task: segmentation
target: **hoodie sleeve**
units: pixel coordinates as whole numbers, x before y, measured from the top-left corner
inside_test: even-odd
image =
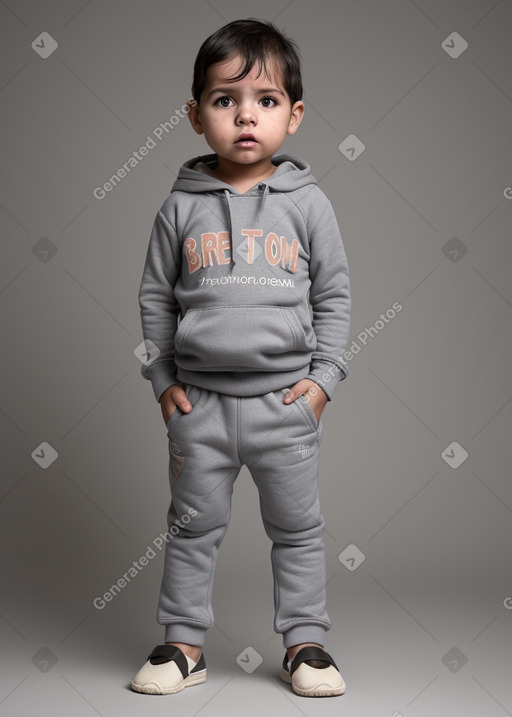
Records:
[[[176,332],[180,308],[174,293],[174,286],[181,270],[181,254],[176,232],[160,209],[155,219],[151,234],[138,296],[140,308],[143,337],[145,342],[148,359],[141,367],[142,376],[150,381],[158,403],[164,390],[174,383],[179,383],[176,376],[176,365],[174,361],[174,337]]]
[[[328,199],[325,208],[310,234],[310,301],[313,313],[313,327],[317,340],[317,349],[313,351],[308,378],[316,382],[325,392],[331,401],[338,382],[346,378],[348,374],[348,366],[344,358],[349,338],[351,310],[351,299],[349,270],[345,251],[334,211],[331,203]]]

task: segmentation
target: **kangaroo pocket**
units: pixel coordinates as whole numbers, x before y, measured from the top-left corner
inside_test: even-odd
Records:
[[[316,338],[311,326],[308,336],[293,308],[268,305],[238,305],[234,306],[219,306],[197,309],[189,309],[179,324],[175,336],[175,363],[186,370],[205,371],[285,371],[301,368],[310,362],[312,352],[316,347]]]

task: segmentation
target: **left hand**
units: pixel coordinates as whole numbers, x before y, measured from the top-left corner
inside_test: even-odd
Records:
[[[312,407],[318,421],[319,421],[324,408],[328,401],[328,397],[321,387],[311,379],[303,379],[293,385],[283,398],[283,402],[288,404],[297,399],[299,395],[304,394]]]

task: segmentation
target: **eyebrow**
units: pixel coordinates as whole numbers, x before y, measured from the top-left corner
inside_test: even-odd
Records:
[[[233,93],[233,88],[226,88],[218,87],[220,88],[215,88],[210,91],[207,96],[207,100],[212,94],[218,93],[229,94]],[[274,93],[279,94],[285,97],[284,93],[276,88],[264,88],[266,89],[257,90],[256,94],[263,94]]]

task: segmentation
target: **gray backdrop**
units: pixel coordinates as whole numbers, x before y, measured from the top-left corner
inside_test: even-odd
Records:
[[[512,156],[511,3],[504,0],[331,0],[190,1],[4,0],[0,3],[2,54],[0,77],[2,160],[0,307],[2,326],[1,434],[3,463],[0,508],[2,556],[0,714],[159,715],[261,715],[264,709],[284,717],[342,713],[356,717],[512,715],[510,676],[512,627],[510,434],[512,413],[511,270]],[[235,485],[232,522],[220,552],[214,592],[215,626],[206,634],[207,683],[174,696],[154,698],[131,693],[128,682],[164,634],[155,619],[164,555],[155,542],[166,528],[168,443],[160,409],[140,371],[141,332],[137,294],[152,223],[184,160],[211,150],[178,113],[190,94],[193,62],[201,41],[227,21],[250,16],[273,20],[298,42],[302,52],[306,111],[301,129],[281,149],[305,159],[336,210],[350,265],[353,297],[351,372],[325,410],[321,484],[328,564],[328,607],[333,626],[325,640],[347,683],[346,695],[328,700],[299,698],[278,678],[283,652],[281,637],[274,634],[270,545],[261,524],[256,489],[245,466]],[[102,199],[94,195],[152,136],[155,144]],[[111,601],[93,605],[136,561],[140,570]]]

